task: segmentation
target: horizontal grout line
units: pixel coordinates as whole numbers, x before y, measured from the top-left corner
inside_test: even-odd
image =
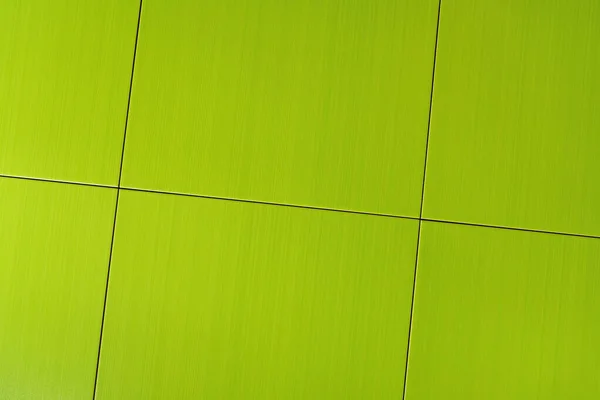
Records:
[[[583,234],[561,232],[553,231],[549,231],[533,229],[526,228],[512,227],[497,225],[482,224],[465,222],[425,218],[421,218],[422,221],[429,222],[443,223],[447,224],[467,226],[473,227],[488,228],[515,231],[546,234],[563,236],[567,236],[583,238],[596,239],[600,239],[600,236],[587,235]]]
[[[72,181],[60,180],[44,178],[31,177],[14,175],[10,175],[0,174],[0,178],[16,179],[21,180],[36,181],[38,182],[57,183],[72,185],[92,187],[114,189],[118,189],[118,186],[105,185],[101,184],[87,183]]]
[[[493,228],[507,230],[555,235],[594,239],[600,239],[600,236],[572,233],[542,230],[486,224],[464,222],[430,218],[423,218],[376,213],[321,207],[299,205],[233,198],[194,194],[127,187],[120,187],[107,185],[58,180],[11,175],[0,174],[0,178],[16,179],[52,183],[58,183],[81,186],[105,188],[109,189],[158,194],[228,201],[266,205],[305,209],[337,212],[351,214],[366,215],[420,221],[450,224],[468,226],[486,228]]]
[[[272,202],[264,201],[215,196],[207,195],[200,195],[187,193],[177,192],[163,191],[151,189],[144,189],[120,186],[121,191],[122,190],[149,193],[172,195],[187,197],[208,199],[229,201],[263,205],[280,206],[284,207],[336,212],[352,214],[375,216],[401,219],[414,220],[419,221],[418,217],[403,216],[397,215],[378,213],[350,210],[331,208],[293,204]]]

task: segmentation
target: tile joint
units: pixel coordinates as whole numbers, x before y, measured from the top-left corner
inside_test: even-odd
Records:
[[[115,237],[121,187],[121,183],[125,150],[126,138],[127,134],[132,92],[137,52],[142,11],[143,0],[139,0],[139,7],[138,11],[134,45],[127,103],[124,128],[118,179],[116,190],[116,194],[115,207],[112,232],[106,278],[101,322],[99,336],[96,365],[92,398],[95,400],[97,395],[98,379],[99,373],[106,312],[107,302],[109,291],[110,276],[112,261]]]
[[[215,196],[165,191],[158,190],[137,188],[124,186],[120,187],[108,185],[39,178],[4,174],[0,174],[0,178],[14,179],[41,182],[72,185],[89,187],[111,189],[121,191],[129,191],[153,194],[187,197],[204,199],[228,201],[271,206],[276,206],[306,209],[320,211],[325,211],[390,218],[410,220],[424,222],[441,223],[486,228],[490,228],[535,233],[587,238],[596,239],[600,239],[600,236],[557,231],[552,231],[536,229],[469,222],[449,220],[436,218],[416,217],[402,215],[386,214],[352,210],[331,208],[293,204],[272,202]]]
[[[405,357],[404,376],[402,394],[402,399],[406,398],[407,381],[409,369],[409,360],[413,321],[416,289],[418,266],[419,252],[421,237],[421,232],[423,217],[423,208],[424,204],[426,176],[432,115],[435,78],[438,44],[440,20],[442,0],[438,0],[437,16],[435,34],[435,39],[433,51],[433,57],[431,77],[431,81],[427,127],[427,132],[425,144],[425,148],[421,196],[417,237],[415,255],[415,260],[413,272],[413,281],[411,299],[408,334]]]

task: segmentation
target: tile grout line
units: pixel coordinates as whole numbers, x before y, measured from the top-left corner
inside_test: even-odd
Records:
[[[96,365],[92,398],[94,400],[96,399],[101,353],[107,302],[109,286],[111,267],[114,247],[119,200],[121,189],[121,182],[127,132],[128,126],[132,92],[139,35],[143,0],[139,0],[139,5],[133,55],[126,112],[121,156],[117,186],[112,232],[106,278],[99,338]]]
[[[21,180],[41,182],[66,184],[71,185],[89,187],[104,188],[113,189],[117,189],[117,186],[108,185],[82,182],[61,180],[52,179],[44,178],[15,175],[0,174],[0,178],[4,178]]]
[[[415,256],[415,263],[413,271],[413,278],[410,313],[409,318],[408,336],[406,348],[403,386],[402,393],[402,400],[406,398],[407,381],[409,364],[409,359],[413,322],[415,299],[419,253],[421,238],[421,233],[423,218],[423,209],[425,194],[425,187],[430,135],[433,103],[434,87],[438,45],[439,32],[441,9],[442,0],[438,0],[437,19],[436,23],[435,38],[431,79],[430,100],[427,127],[427,133],[425,147],[425,151],[423,171],[423,176],[419,217]]]
[[[322,211],[339,212],[339,213],[363,215],[381,217],[412,220],[416,221],[420,219],[416,217],[379,213],[364,211],[360,211],[345,209],[331,208],[315,206],[275,202],[227,197],[207,195],[192,194],[188,193],[164,191],[151,189],[145,189],[129,187],[120,187],[121,190],[146,193],[169,195],[194,198],[218,200],[254,204],[261,205],[278,206],[292,208],[304,209]]]
[[[420,218],[420,221],[448,224],[492,229],[509,230],[509,231],[533,233],[553,235],[558,236],[582,238],[593,239],[600,239],[600,236],[589,235],[583,234],[552,231],[541,230],[535,229],[514,227],[497,225],[483,224],[474,223],[459,221],[446,220],[431,218]]]
[[[283,207],[335,212],[391,218],[413,220],[418,221],[420,217],[415,217],[404,215],[398,215],[365,211],[305,205],[257,200],[229,197],[197,194],[150,189],[121,186],[117,186],[89,183],[52,179],[0,174],[0,178],[26,180],[40,182],[54,183],[98,188],[115,189],[119,191],[129,191],[154,194],[169,195],[185,197],[207,199],[228,201],[262,205],[279,206]]]
[[[304,205],[272,202],[257,200],[233,198],[218,196],[196,194],[129,187],[98,184],[40,178],[12,175],[0,174],[0,178],[14,179],[30,181],[63,184],[79,186],[112,189],[116,189],[119,191],[129,191],[152,194],[167,195],[214,200],[228,201],[261,205],[276,206],[322,211],[338,212],[348,214],[353,214],[389,218],[439,223],[468,226],[483,228],[496,229],[563,236],[594,239],[600,239],[600,236],[557,231],[552,231],[530,228],[525,228],[470,222],[431,218],[423,218],[401,215],[386,214],[364,211],[360,211]]]

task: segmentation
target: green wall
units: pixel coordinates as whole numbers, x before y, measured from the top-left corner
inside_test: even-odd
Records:
[[[600,1],[589,0],[142,0],[0,0],[0,399],[215,399],[596,400],[600,395]]]

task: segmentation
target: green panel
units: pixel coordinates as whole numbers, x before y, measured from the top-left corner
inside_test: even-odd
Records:
[[[116,194],[115,190],[0,178],[0,399],[92,399],[99,338]]]
[[[459,399],[464,400],[529,400],[533,399],[556,400],[572,399],[593,400],[600,398],[600,348],[597,341],[600,336],[600,240],[545,234],[424,222],[422,229],[408,375],[407,400]]]
[[[99,376],[98,399],[399,399],[402,392],[418,222],[411,220],[156,194],[123,191],[120,200]]]
[[[219,0],[148,0],[143,7],[123,179],[124,186],[217,196],[415,216],[419,214],[438,0],[363,0],[350,2],[342,0]]]
[[[1,1],[0,10],[0,174],[4,174],[116,185],[118,178],[138,11],[139,0],[33,0],[25,1]]]
[[[594,235],[600,235],[600,58],[600,2],[596,0],[513,0],[501,1],[456,0],[443,2],[441,17],[424,211],[426,217],[431,218]]]

